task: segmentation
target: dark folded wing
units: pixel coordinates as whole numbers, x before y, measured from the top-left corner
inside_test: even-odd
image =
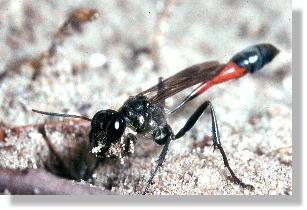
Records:
[[[174,95],[183,90],[201,82],[210,80],[220,72],[221,68],[225,64],[221,64],[216,61],[210,61],[191,66],[164,80],[163,80],[162,84],[158,84],[138,94],[138,95],[142,95],[147,96],[152,103],[158,103],[171,96]],[[159,86],[159,92],[157,91]]]

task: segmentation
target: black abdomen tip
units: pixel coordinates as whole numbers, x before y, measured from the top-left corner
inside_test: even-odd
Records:
[[[243,68],[252,73],[259,70],[265,65],[273,60],[275,56],[279,53],[279,51],[276,47],[271,44],[263,43],[265,44],[259,44],[251,46],[236,54],[231,60],[231,61],[236,63],[239,66]]]
[[[273,59],[279,52],[279,51],[276,47],[271,44],[260,44],[258,45],[257,45],[260,51],[261,56],[262,54],[264,64],[268,63],[273,60]]]

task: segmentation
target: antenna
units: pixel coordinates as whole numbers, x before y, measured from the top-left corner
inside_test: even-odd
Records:
[[[84,116],[73,115],[60,113],[46,112],[33,109],[32,110],[32,111],[38,113],[46,115],[55,116],[63,117],[78,118],[85,119],[83,120],[91,121],[91,119]]]

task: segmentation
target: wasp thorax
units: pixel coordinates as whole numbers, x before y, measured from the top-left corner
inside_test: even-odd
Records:
[[[105,156],[105,154],[108,150],[110,148],[111,144],[117,142],[123,134],[125,130],[126,126],[126,124],[125,120],[123,116],[117,112],[113,110],[101,110],[95,114],[91,122],[91,129],[89,137],[90,141],[90,144],[92,148],[92,153],[96,155],[97,156]]]

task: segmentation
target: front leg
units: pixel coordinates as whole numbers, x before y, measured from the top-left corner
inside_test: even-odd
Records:
[[[135,135],[131,133],[128,133],[121,141],[121,150],[119,160],[120,158],[120,170],[119,177],[121,180],[123,176],[124,177],[125,172],[124,172],[129,166],[129,164],[127,164],[128,157],[134,152],[134,145],[137,139]]]
[[[126,137],[124,138],[123,143],[123,156],[128,156],[134,152],[134,145],[137,139],[135,135],[131,133],[128,133]]]

